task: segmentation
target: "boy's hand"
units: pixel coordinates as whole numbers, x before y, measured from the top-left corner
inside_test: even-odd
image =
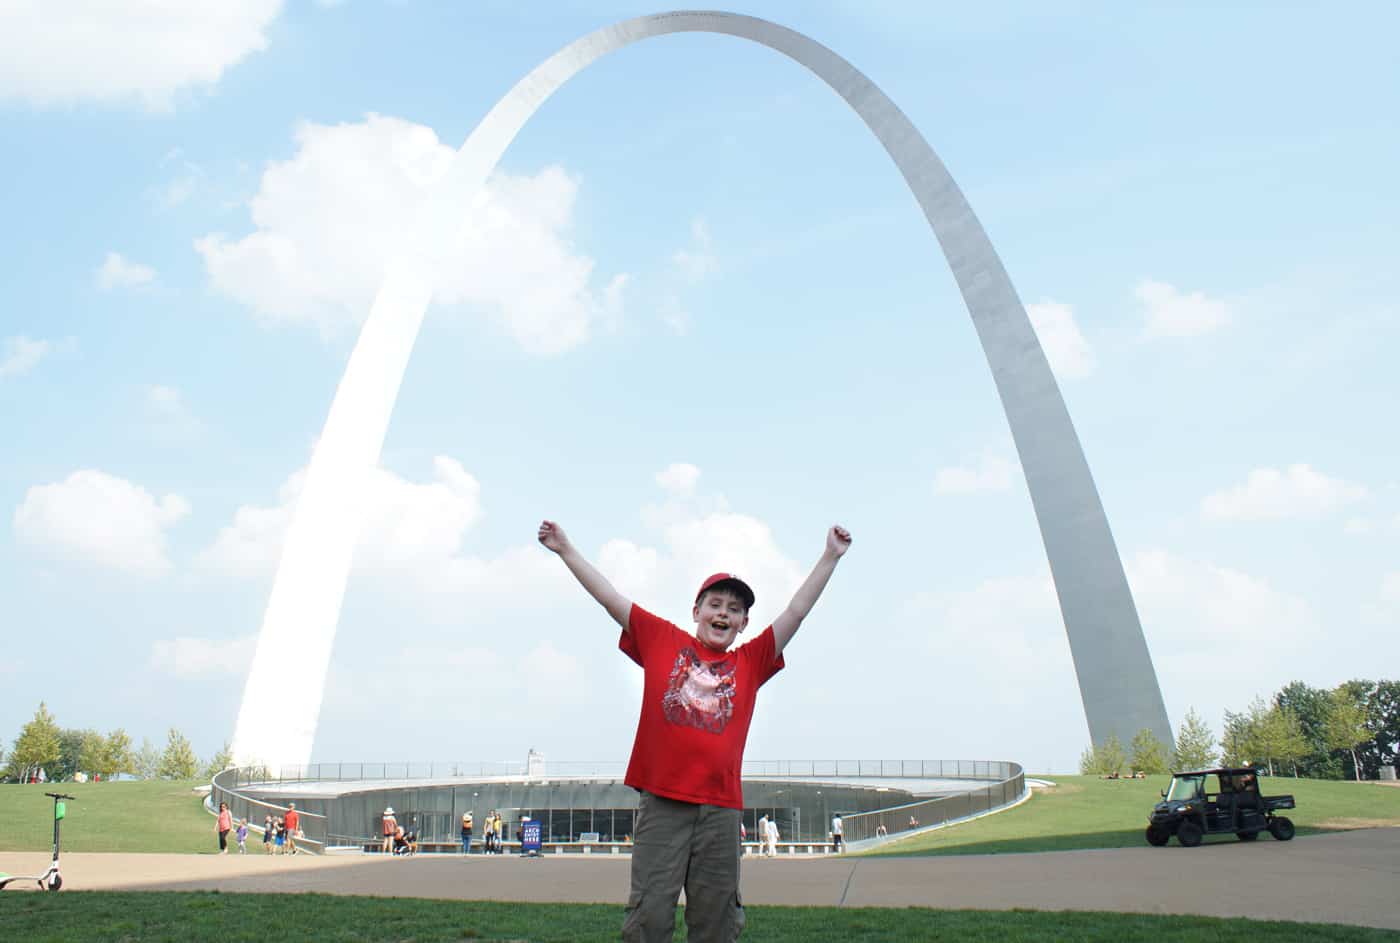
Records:
[[[834,558],[840,558],[850,547],[852,540],[851,534],[843,527],[836,525],[829,530],[827,537],[826,552]]]
[[[556,523],[545,519],[540,525],[537,536],[540,543],[557,554],[562,554],[570,545],[569,539],[562,528]]]

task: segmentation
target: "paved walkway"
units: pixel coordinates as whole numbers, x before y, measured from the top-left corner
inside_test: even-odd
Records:
[[[1400,827],[1315,835],[1280,844],[1266,836],[1254,843],[1212,842],[1193,850],[1172,846],[1008,855],[891,858],[847,857],[745,859],[742,875],[743,898],[750,904],[1116,911],[1187,914],[1352,924],[1400,930]],[[63,856],[65,887],[72,889],[195,890],[272,893],[299,892],[460,899],[624,903],[630,862],[626,856],[549,856],[542,858],[425,855],[414,858],[275,856],[249,855],[73,854]],[[35,873],[46,865],[46,854],[0,854],[0,872]]]

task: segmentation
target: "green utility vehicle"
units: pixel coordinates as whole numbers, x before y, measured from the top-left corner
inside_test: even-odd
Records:
[[[1145,840],[1153,846],[1165,846],[1174,834],[1182,846],[1196,847],[1207,834],[1233,833],[1242,841],[1252,841],[1265,829],[1277,840],[1288,841],[1295,835],[1291,820],[1275,813],[1296,807],[1293,795],[1263,796],[1260,792],[1258,771],[1253,768],[1219,768],[1196,771],[1174,773],[1170,788],[1162,793],[1163,800],[1156,805],[1149,816]]]

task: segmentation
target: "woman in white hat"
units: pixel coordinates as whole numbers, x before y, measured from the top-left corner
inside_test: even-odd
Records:
[[[394,811],[390,805],[383,812],[382,827],[383,841],[381,851],[386,854],[392,852],[393,840],[398,824],[394,816]]]

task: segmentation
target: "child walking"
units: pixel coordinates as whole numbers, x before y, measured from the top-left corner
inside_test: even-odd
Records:
[[[788,605],[772,624],[742,646],[731,648],[746,628],[755,597],[751,588],[734,574],[717,573],[702,582],[693,606],[694,636],[624,598],[578,551],[557,523],[546,520],[539,525],[538,541],[558,555],[576,579],[622,628],[618,647],[645,671],[641,714],[625,781],[640,794],[631,869],[631,885],[623,926],[623,941],[671,941],[680,889],[687,891],[685,917],[691,943],[734,940],[744,928],[744,913],[738,894],[743,800],[740,773],[744,747],[759,687],[784,667],[783,650],[812,609],[851,543],[851,534],[839,525],[829,529],[823,554]]]
[[[236,831],[236,837],[239,854],[246,854],[246,841],[248,833],[248,826],[246,818],[240,819],[238,827]]]

